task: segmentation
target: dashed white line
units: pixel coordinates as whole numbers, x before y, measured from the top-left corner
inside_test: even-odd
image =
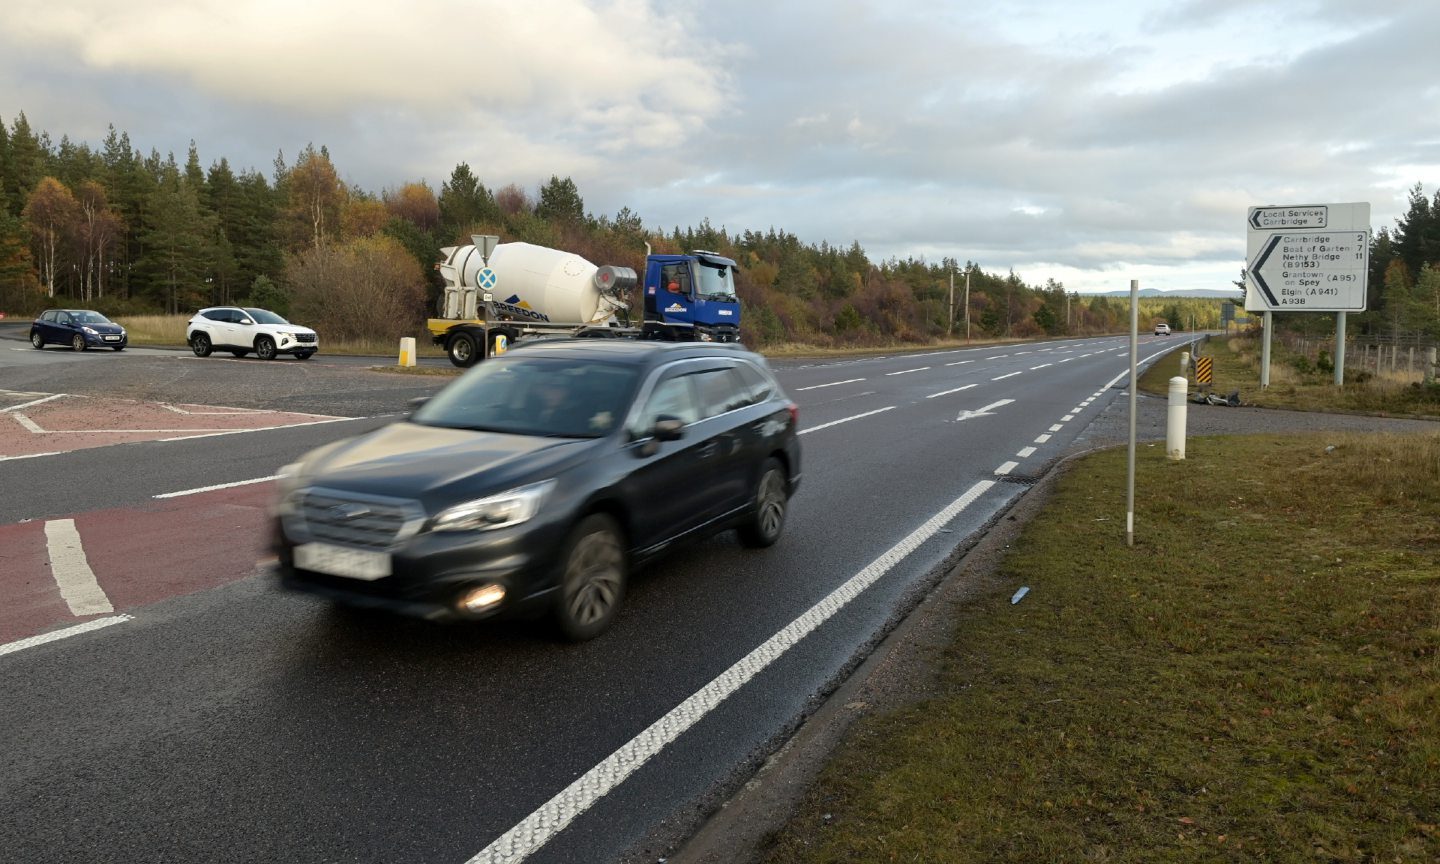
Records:
[[[1068,422],[1074,419],[1074,414],[1069,414],[1062,416],[1061,421],[1064,422]]]
[[[1053,363],[1045,363],[1034,367],[1030,367],[1030,371],[1034,371],[1048,367],[1054,365]]]
[[[926,396],[927,399],[931,399],[963,391],[978,386],[978,384],[972,383],[964,386],[940,392]]]
[[[1043,444],[1049,441],[1052,435],[1048,434],[1042,434],[1036,438],[1034,443],[1039,444]]]
[[[889,406],[883,408],[844,418],[801,430],[797,434],[802,435],[837,425],[892,410],[897,406]]]
[[[1011,373],[1010,373],[992,378],[991,381],[997,381],[1023,374],[1023,370]]]
[[[810,390],[819,389],[864,381],[867,379],[863,378],[857,378],[855,379],[850,379],[818,385],[814,385],[800,388],[796,388],[793,392],[801,392]]]
[[[955,366],[962,365],[975,362],[972,360],[963,360],[945,364],[947,367],[951,366]]]
[[[907,374],[912,372],[923,371],[930,369],[930,366],[926,366],[898,371],[897,372],[885,373],[886,377]]]
[[[65,628],[0,645],[0,656],[23,650],[40,645],[133,620],[133,616],[121,614],[116,616],[95,619]]]
[[[1007,461],[997,468],[994,473],[997,475],[1008,475],[1012,470],[1018,466],[1018,463],[1013,461]]]
[[[72,614],[77,616],[112,613],[114,609],[98,583],[85,555],[82,543],[73,519],[48,520],[44,526],[52,576]]]
[[[983,359],[987,360],[1001,359],[1010,356],[1011,355],[998,355],[989,357]]]
[[[1017,457],[1022,459],[1027,458],[1036,452],[1036,448],[1032,446],[1027,446],[1016,453]]]
[[[1063,424],[1055,424],[1050,427],[1049,430],[1052,433],[1059,432],[1063,428]]]
[[[155,499],[166,499],[186,496],[200,493],[263,483],[279,479],[280,475],[273,475],[264,477],[209,486],[168,493],[158,494],[151,496]]]
[[[877,558],[819,602],[579,778],[471,858],[466,864],[513,864],[531,855],[657,754],[720,705],[728,697],[776,661],[811,632],[842,610],[846,605],[903,560],[995,485],[995,481],[979,481],[953,502]]]

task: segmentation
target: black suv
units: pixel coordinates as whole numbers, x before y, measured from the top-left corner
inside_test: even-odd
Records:
[[[487,360],[424,403],[404,421],[314,451],[283,471],[275,537],[282,585],[352,605],[381,607],[429,619],[470,619],[550,612],[566,637],[579,641],[596,636],[612,623],[624,595],[628,572],[680,542],[736,527],[743,544],[766,548],[778,539],[801,474],[796,411],[760,356],[733,345],[654,343],[619,338],[546,341]]]

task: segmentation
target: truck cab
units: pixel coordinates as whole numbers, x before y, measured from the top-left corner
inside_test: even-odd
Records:
[[[712,252],[696,251],[683,255],[654,254],[647,257],[643,291],[644,303],[643,338],[676,341],[736,342],[739,335],[740,307],[734,284],[735,261]]]

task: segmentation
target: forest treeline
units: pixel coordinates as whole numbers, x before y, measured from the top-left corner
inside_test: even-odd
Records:
[[[204,164],[193,141],[183,162],[152,149],[147,156],[113,125],[98,148],[32,129],[22,111],[8,126],[0,119],[0,309],[22,315],[50,305],[84,306],[111,313],[188,313],[204,305],[244,302],[276,309],[327,331],[332,337],[383,338],[412,334],[434,307],[440,284],[434,267],[441,249],[482,233],[564,249],[593,261],[642,268],[646,242],[659,253],[706,249],[737,259],[747,341],[759,345],[793,342],[827,345],[859,345],[928,340],[964,332],[963,284],[969,275],[969,320],[974,336],[1011,337],[1117,332],[1129,324],[1126,300],[1069,293],[1060,282],[1029,285],[1013,273],[986,272],[976,261],[901,259],[873,262],[857,242],[847,247],[807,244],[782,229],[730,231],[702,219],[697,226],[658,230],[626,207],[612,216],[587,213],[580,191],[569,177],[553,176],[532,191],[514,183],[490,187],[465,163],[457,164],[437,191],[422,179],[371,192],[343,181],[326,148],[307,145],[290,162],[280,153],[267,174],[253,168],[235,169],[224,156]],[[1405,284],[1413,301],[1433,279],[1434,241],[1417,242],[1415,206],[1406,223],[1377,235],[1372,263],[1386,262],[1381,279]],[[1147,305],[1147,310],[1179,327],[1218,327],[1219,301],[1177,298]],[[1440,195],[1433,209],[1421,194],[1426,230],[1440,217]],[[953,311],[949,301],[952,275],[956,285]]]

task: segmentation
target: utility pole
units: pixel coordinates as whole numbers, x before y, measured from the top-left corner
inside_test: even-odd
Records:
[[[970,290],[970,271],[967,266],[965,277],[965,292],[964,297],[966,330],[966,341],[968,342],[971,337],[970,312],[969,296]]]
[[[953,312],[954,300],[954,272],[953,267],[950,274],[949,295],[949,310],[947,318],[947,339],[951,336],[953,328],[954,318]]]

